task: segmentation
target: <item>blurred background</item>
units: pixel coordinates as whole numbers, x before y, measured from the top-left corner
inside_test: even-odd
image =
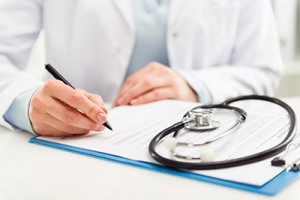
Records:
[[[282,79],[278,89],[275,95],[280,97],[287,96],[300,96],[300,0],[273,0],[274,11],[277,21],[280,38],[281,50],[282,55],[285,67],[285,73]]]
[[[285,67],[285,72],[278,89],[277,90],[275,95],[278,97],[285,97],[300,96],[300,0],[271,0],[274,10],[277,21],[280,38],[281,51]],[[46,60],[45,58],[44,41],[44,35],[42,32],[32,51],[32,55],[28,64],[28,71],[39,78],[44,78],[46,73],[43,67],[42,67]]]

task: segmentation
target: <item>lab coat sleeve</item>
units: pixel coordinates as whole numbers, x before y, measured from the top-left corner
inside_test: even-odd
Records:
[[[11,129],[15,128],[4,119],[4,115],[11,104],[17,96],[30,89],[39,87],[42,82],[36,79],[24,71],[26,67],[32,47],[42,27],[42,5],[42,0],[2,0],[0,3],[0,106],[0,125],[4,126]]]
[[[240,95],[254,94],[269,95],[273,95],[281,77],[283,66],[280,53],[279,41],[277,32],[277,28],[273,11],[269,0],[241,0],[241,7],[234,46],[232,50],[230,62],[227,64],[209,67],[202,70],[195,70],[193,73],[198,76],[201,81],[207,86],[211,93],[213,98],[213,102],[218,103],[228,98]]]
[[[28,113],[29,107],[29,103],[32,96],[36,90],[37,89],[31,89],[17,96],[4,115],[4,119],[13,126],[15,130],[25,130],[31,133],[34,133],[29,117],[29,111]]]
[[[206,86],[204,85],[202,81],[198,79],[199,78],[192,73],[191,73],[185,70],[175,69],[175,71],[185,79],[185,80],[198,96],[198,101],[203,104],[211,104],[212,102],[212,97],[210,92]]]

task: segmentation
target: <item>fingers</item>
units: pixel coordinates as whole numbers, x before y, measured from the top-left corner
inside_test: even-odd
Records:
[[[104,106],[104,104],[101,96],[100,95],[92,94],[80,89],[76,89],[78,90],[85,94],[88,98],[88,99],[96,104],[100,107],[101,107],[103,111],[107,114],[108,111],[107,110]]]
[[[94,102],[100,101],[99,97],[95,97],[87,96],[80,90],[75,90],[70,87],[59,81],[54,83],[50,81],[48,81],[45,86],[45,90],[49,91],[51,96],[60,100],[60,101],[65,103],[71,107],[75,109],[77,109],[84,113],[85,115],[95,122],[103,124],[106,120],[106,114],[108,112],[104,109],[102,100],[102,98],[100,102],[96,103]],[[90,97],[93,101],[92,101],[88,98]]]
[[[136,84],[131,85],[133,86],[128,86],[121,90],[118,102],[118,104],[123,105],[129,104],[131,100],[132,100],[139,96],[152,90],[156,88],[167,86],[169,82],[166,79],[156,78],[153,80],[149,78],[146,78],[141,81],[137,81]]]
[[[62,137],[66,136],[83,135],[89,133],[89,130],[75,129],[74,128],[72,132],[67,132],[64,130],[57,128],[55,128],[46,124],[43,124],[39,127],[38,132],[39,134],[45,136],[49,136]]]
[[[49,134],[51,134],[48,130],[49,127],[54,128],[52,129],[56,130],[57,134],[62,135],[65,133],[65,135],[77,135],[86,134],[90,132],[92,130],[88,129],[81,128],[77,127],[79,126],[69,125],[58,120],[49,115],[48,114],[47,120],[43,122],[42,123],[42,124],[37,131],[40,133]],[[94,131],[101,131],[105,129],[106,128],[102,125],[101,125]],[[52,126],[55,125],[55,127]]]
[[[112,106],[121,105],[126,105],[130,104],[131,101],[148,92],[157,88],[165,87],[170,86],[172,85],[172,81],[173,79],[171,74],[173,73],[169,68],[165,66],[158,63],[150,63],[150,64],[141,70],[137,72],[128,78],[125,82]]]
[[[165,88],[160,88],[152,90],[144,94],[139,96],[136,98],[131,100],[130,103],[132,105],[136,105],[143,104],[155,101],[166,99],[172,99],[174,98],[171,90],[169,89],[171,88],[163,87]]]
[[[82,129],[88,130],[99,131],[103,130],[103,128],[102,123],[99,123],[95,122],[87,117],[86,116],[75,109],[68,106],[66,106],[61,102],[55,99],[49,99],[48,104],[56,107],[50,108],[48,114],[50,115],[54,118],[63,123],[66,127],[70,126]],[[65,129],[67,128],[61,127],[61,129]]]

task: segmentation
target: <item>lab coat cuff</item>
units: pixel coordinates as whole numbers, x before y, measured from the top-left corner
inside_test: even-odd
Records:
[[[181,75],[190,86],[195,92],[197,94],[199,102],[205,104],[211,104],[213,100],[212,95],[206,85],[197,77],[191,72],[186,70],[175,69],[175,71]]]
[[[20,130],[22,129],[34,134],[36,134],[33,130],[30,120],[29,115],[29,107],[31,99],[33,95],[37,88],[33,88],[31,89],[26,91],[17,96],[4,115],[4,119],[16,130]]]

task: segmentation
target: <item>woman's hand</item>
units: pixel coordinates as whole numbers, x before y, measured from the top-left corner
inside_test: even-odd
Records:
[[[58,80],[48,80],[43,86],[36,91],[31,100],[29,108],[29,117],[34,131],[40,135],[55,136],[69,136],[77,134],[86,134],[90,131],[99,131],[104,130],[104,126],[102,125],[106,120],[107,111],[104,107],[102,99],[99,95],[89,93],[85,91],[77,89],[75,90]]]
[[[126,80],[112,106],[125,105],[137,105],[164,99],[174,99],[192,101],[197,101],[198,99],[197,95],[184,79],[177,73],[168,67],[156,62],[152,62],[142,69],[132,75]]]

